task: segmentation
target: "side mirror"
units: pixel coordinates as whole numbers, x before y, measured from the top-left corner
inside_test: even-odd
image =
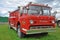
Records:
[[[52,16],[56,16],[57,12],[58,11],[54,11],[52,14]]]
[[[20,10],[20,6],[18,6],[18,10]]]
[[[25,7],[27,8],[28,11],[29,9],[29,7]]]

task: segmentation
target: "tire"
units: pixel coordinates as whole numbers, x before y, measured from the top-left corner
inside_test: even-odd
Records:
[[[24,36],[25,35],[21,32],[20,25],[18,25],[17,31],[18,37],[23,38]]]
[[[58,23],[57,21],[57,26],[60,27],[60,20]]]

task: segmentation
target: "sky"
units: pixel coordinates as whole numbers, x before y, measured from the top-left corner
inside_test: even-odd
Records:
[[[8,11],[12,11],[16,10],[18,6],[23,6],[29,3],[30,2],[39,3],[43,4],[47,4],[52,7],[52,12],[55,11],[59,11],[60,9],[60,0],[0,0],[0,16],[6,17],[10,16],[9,15]]]

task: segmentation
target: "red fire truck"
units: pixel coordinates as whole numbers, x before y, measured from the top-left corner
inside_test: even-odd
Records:
[[[19,7],[18,8],[18,9],[12,12],[8,12],[10,13],[9,16],[9,28],[12,29],[12,28],[16,30],[19,37],[23,37],[27,34],[32,34],[39,33],[43,33],[54,32],[56,27],[55,24],[55,17],[51,15],[51,10],[52,8],[50,6],[42,4],[36,4],[35,2],[35,4],[31,2],[27,5],[22,7],[23,8]]]

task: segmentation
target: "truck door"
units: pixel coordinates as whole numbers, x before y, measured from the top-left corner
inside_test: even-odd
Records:
[[[10,18],[9,16],[10,21],[10,25],[13,26],[14,26],[14,20],[15,16],[14,18],[14,13],[10,13]]]
[[[13,23],[14,21],[14,27],[18,26],[17,25],[17,24],[19,17],[19,10],[16,10],[14,14],[14,18],[15,16]]]

